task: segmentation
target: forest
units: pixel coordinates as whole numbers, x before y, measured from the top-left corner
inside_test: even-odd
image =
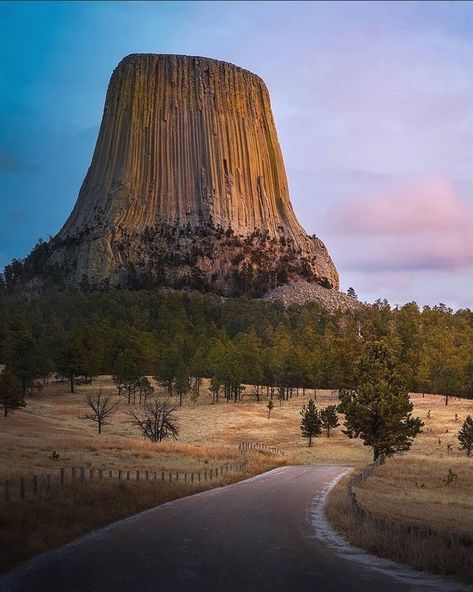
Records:
[[[286,398],[305,388],[350,388],[354,383],[355,364],[366,344],[383,338],[395,353],[398,366],[410,391],[473,397],[473,312],[468,309],[454,311],[444,305],[419,307],[416,303],[393,307],[385,300],[361,307],[355,312],[329,312],[314,302],[306,305],[285,307],[280,303],[244,298],[225,299],[215,295],[172,290],[150,291],[117,290],[108,292],[47,292],[34,296],[17,293],[4,293],[0,299],[0,363],[6,364],[22,384],[24,394],[40,389],[46,378],[53,373],[70,381],[71,390],[77,380],[92,381],[95,375],[109,374],[119,378],[118,382],[137,380],[145,376],[154,376],[171,390],[184,384],[198,384],[203,376],[222,386],[222,394],[228,399],[271,394]],[[243,384],[255,386],[245,390]]]

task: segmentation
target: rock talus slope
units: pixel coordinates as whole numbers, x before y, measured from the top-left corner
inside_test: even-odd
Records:
[[[272,114],[268,90],[260,77],[232,64],[206,58],[172,55],[134,54],[123,59],[113,73],[107,93],[101,126],[91,165],[81,188],[76,205],[62,229],[49,246],[48,263],[61,271],[67,285],[116,285],[134,287],[170,286],[178,288],[187,287],[230,295],[244,293],[260,295],[297,276],[330,288],[338,289],[338,274],[324,245],[317,237],[307,235],[297,220],[290,201],[284,164]]]

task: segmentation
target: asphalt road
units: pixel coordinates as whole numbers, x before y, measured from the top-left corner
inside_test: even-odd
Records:
[[[342,558],[328,545],[314,537],[314,528],[310,521],[310,508],[315,494],[341,472],[344,468],[299,466],[280,468],[255,478],[222,488],[212,490],[162,505],[81,538],[76,542],[31,561],[15,572],[0,580],[0,590],[20,592],[256,592],[401,592],[419,589],[370,568]]]

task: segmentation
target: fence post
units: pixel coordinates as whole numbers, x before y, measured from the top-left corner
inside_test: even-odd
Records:
[[[169,481],[172,481],[172,473],[173,472],[169,471]]]
[[[5,480],[5,502],[9,502],[10,500],[10,484],[9,480]]]
[[[89,471],[89,480],[92,480],[93,478],[94,471],[95,470],[91,469]]]
[[[138,469],[136,472],[136,481],[140,481],[140,472]]]
[[[210,469],[210,480],[212,480],[213,476],[213,469]]]
[[[61,486],[63,486],[65,481],[65,469],[64,467],[60,469],[60,482]]]
[[[179,481],[179,473],[180,472],[176,471],[176,481]]]
[[[111,470],[109,470],[109,479],[112,479],[113,473],[113,471]]]
[[[154,479],[156,482],[157,478],[157,473],[158,472],[154,471]]]
[[[207,481],[207,470],[205,470],[204,473],[204,480]]]
[[[145,475],[146,482],[147,481],[149,481],[149,470],[146,470]]]
[[[128,469],[127,474],[127,481],[131,480],[130,479],[130,472]]]
[[[72,469],[72,480],[75,481],[76,479],[76,469],[74,466]]]
[[[80,470],[80,481],[83,482],[84,482],[85,474],[84,467],[81,467]]]
[[[187,472],[185,472],[184,475],[184,480],[186,484],[187,482]]]
[[[165,474],[166,473],[162,472],[162,481],[166,480],[165,479]]]
[[[201,474],[199,471],[198,476],[198,482],[202,481],[201,480]]]
[[[20,496],[23,500],[24,499],[26,494],[25,487],[25,481],[23,477],[20,480]]]
[[[103,476],[103,470],[101,469],[98,470],[99,479],[102,480]]]
[[[49,491],[51,487],[51,475],[49,474],[48,473],[46,477],[47,479],[47,491]]]
[[[38,479],[37,475],[34,475],[33,478],[33,493],[36,494],[37,492]]]
[[[217,479],[218,477],[218,468],[215,469],[215,475]]]
[[[118,479],[121,480],[122,478],[122,471],[120,468],[118,471]]]

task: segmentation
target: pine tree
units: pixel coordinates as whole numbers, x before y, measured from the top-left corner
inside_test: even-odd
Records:
[[[330,405],[325,408],[321,409],[320,413],[320,417],[322,425],[322,429],[326,431],[327,437],[330,437],[330,430],[339,426],[337,411],[337,405]]]
[[[468,457],[470,457],[473,451],[473,420],[472,416],[468,415],[465,420],[459,432],[457,437],[460,445],[458,450],[465,451]]]
[[[302,418],[301,421],[301,432],[303,437],[308,439],[308,446],[312,447],[312,439],[320,434],[322,430],[322,424],[318,410],[317,410],[313,399],[309,399],[308,406],[304,405],[300,413]]]
[[[361,438],[366,446],[371,446],[375,461],[380,454],[390,455],[409,450],[413,440],[420,431],[423,423],[419,418],[412,417],[413,405],[410,400],[404,381],[397,371],[393,351],[385,341],[376,341],[368,345],[356,365],[355,390],[343,390],[340,395],[341,402],[337,411],[345,414],[344,433],[350,438]]]
[[[21,393],[21,384],[20,382],[9,368],[6,368],[0,375],[0,408],[2,408],[4,412],[4,417],[7,417],[9,413],[22,408],[26,406],[26,404]]]
[[[218,403],[219,399],[219,394],[222,386],[220,382],[216,377],[212,377],[210,381],[208,391],[209,389],[209,393],[212,398],[212,404],[217,403]]]
[[[176,373],[175,386],[176,392],[179,397],[179,405],[182,406],[183,396],[189,392],[191,388],[191,381],[188,367],[181,363],[178,367]]]

